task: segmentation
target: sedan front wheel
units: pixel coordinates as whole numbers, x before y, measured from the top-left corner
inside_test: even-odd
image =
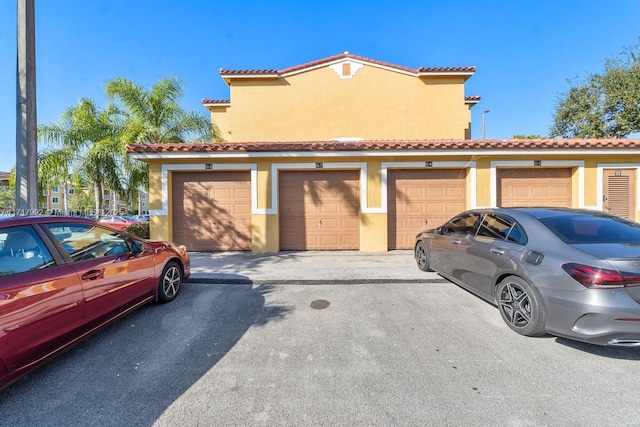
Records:
[[[418,267],[421,270],[427,272],[434,271],[430,267],[429,257],[426,248],[425,244],[422,242],[418,242],[415,247],[414,254]]]
[[[180,289],[182,282],[182,271],[180,267],[177,263],[172,261],[167,264],[164,269],[160,278],[158,289],[158,298],[159,302],[165,303],[175,299]]]
[[[498,308],[503,319],[512,330],[522,335],[529,336],[540,336],[546,334],[544,310],[537,294],[527,282],[520,278],[515,276],[510,276],[502,280],[498,286],[497,291],[497,298]]]

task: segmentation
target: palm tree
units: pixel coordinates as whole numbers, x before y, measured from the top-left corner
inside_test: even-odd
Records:
[[[86,180],[92,183],[94,187],[96,210],[99,214],[102,210],[102,196],[105,185],[118,192],[123,192],[117,172],[123,160],[119,139],[122,123],[122,114],[117,107],[110,105],[101,111],[93,101],[82,97],[77,105],[64,111],[60,123],[43,124],[38,128],[39,138],[50,145],[41,158],[40,166],[45,181],[62,180],[65,185],[65,198],[73,170]],[[65,211],[68,205],[65,200]]]
[[[64,213],[68,214],[68,189],[72,171],[74,159],[74,150],[70,147],[54,148],[48,147],[38,153],[38,158],[39,194],[42,194],[44,190],[63,183],[63,201]]]
[[[190,141],[221,141],[218,129],[206,115],[193,112],[185,112],[180,106],[179,101],[183,94],[182,82],[174,77],[166,77],[152,85],[150,91],[124,78],[117,78],[107,83],[105,90],[109,97],[120,102],[127,113],[122,138],[123,145],[121,149],[124,155],[126,144],[131,143],[147,144],[152,143],[172,143]],[[123,164],[122,175],[124,194],[130,204],[141,187],[148,188],[148,164],[140,162],[135,162],[125,155]]]
[[[183,94],[182,82],[178,78],[172,77],[167,77],[152,85],[150,91],[124,78],[117,78],[107,83],[106,92],[109,97],[120,101],[128,113],[127,123],[123,136],[127,143],[161,143],[193,141],[220,141],[219,132],[206,115],[193,112],[186,112],[179,106],[179,101]]]

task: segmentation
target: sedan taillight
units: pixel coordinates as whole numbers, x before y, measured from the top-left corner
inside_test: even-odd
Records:
[[[640,275],[633,273],[619,272],[615,270],[606,269],[574,263],[570,263],[562,265],[563,270],[582,285],[588,288],[622,288],[626,286],[635,286],[640,285]]]

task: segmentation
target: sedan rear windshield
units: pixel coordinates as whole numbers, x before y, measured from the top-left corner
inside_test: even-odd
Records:
[[[621,218],[605,216],[591,215],[577,215],[575,216],[565,216],[545,218],[539,219],[542,223],[564,241],[567,243],[583,243],[587,244],[594,243],[640,243],[640,224]]]

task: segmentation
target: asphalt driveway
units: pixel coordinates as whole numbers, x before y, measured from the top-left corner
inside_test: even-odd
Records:
[[[32,426],[347,425],[636,425],[640,416],[637,400],[640,390],[639,350],[597,347],[549,337],[535,339],[518,336],[504,324],[495,308],[456,286],[441,280],[418,282],[316,284],[312,283],[255,284],[187,283],[176,300],[167,305],[148,305],[104,330],[0,394],[0,425]]]

